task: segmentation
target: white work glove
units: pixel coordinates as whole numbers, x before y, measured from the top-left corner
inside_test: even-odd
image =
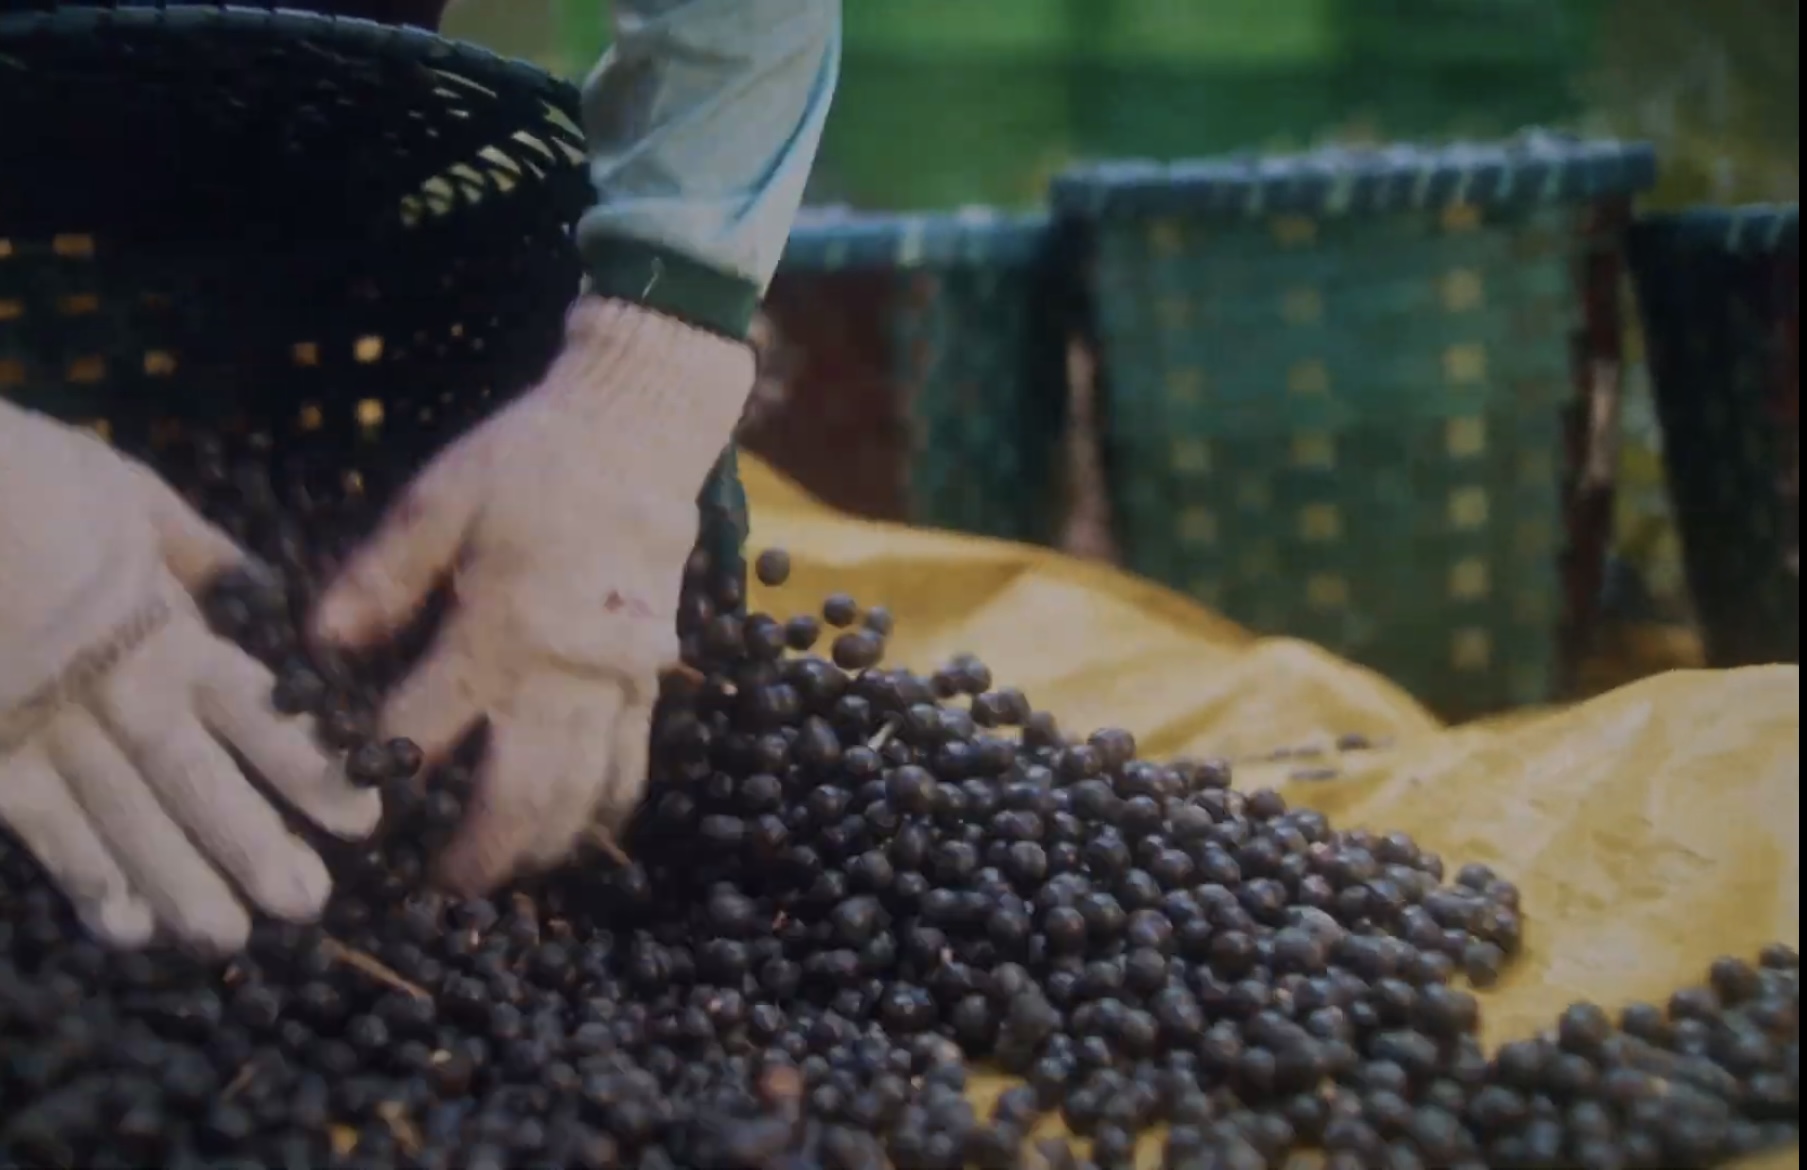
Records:
[[[353,787],[313,740],[307,721],[279,717],[268,704],[274,682],[267,668],[208,630],[190,593],[245,557],[152,473],[84,433],[0,401],[0,820],[33,853],[90,929],[113,945],[145,943],[158,927],[204,950],[233,950],[245,943],[251,922],[235,888],[272,915],[303,922],[320,914],[331,887],[325,866],[241,772],[221,741],[237,750],[282,795],[329,832],[352,838],[372,831],[380,815],[380,797]]]
[[[625,302],[583,296],[568,315],[565,347],[540,384],[440,455],[403,494],[368,545],[352,557],[319,604],[314,633],[326,642],[356,649],[404,628],[437,584],[450,578],[454,603],[430,651],[385,704],[383,732],[415,741],[430,764],[442,761],[480,720],[489,721],[488,746],[467,818],[440,861],[439,880],[463,893],[487,890],[523,868],[546,868],[566,858],[590,825],[617,830],[645,792],[650,722],[660,673],[678,659],[675,621],[683,568],[697,536],[696,496],[732,434],[752,384],[754,362],[748,347]]]

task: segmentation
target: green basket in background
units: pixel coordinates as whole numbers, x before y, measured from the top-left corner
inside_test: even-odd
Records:
[[[1447,716],[1465,716],[1551,698],[1562,666],[1565,418],[1572,413],[1584,307],[1576,286],[1592,210],[1649,185],[1655,166],[1648,148],[1532,135],[1503,145],[1322,151],[1295,157],[1168,164],[1118,163],[1073,170],[1055,182],[1055,211],[1087,240],[1090,312],[1100,352],[1104,455],[1120,547],[1130,568],[1172,584],[1257,630],[1307,638],[1392,676]]]
[[[1019,540],[1048,541],[1060,519],[1058,467],[1065,403],[1060,267],[1046,216],[982,212],[896,217],[812,209],[799,218],[765,307],[780,339],[783,394],[743,427],[743,444],[829,503],[856,514]]]
[[[1666,471],[1682,541],[1688,581],[1711,665],[1723,667],[1799,660],[1798,205],[1705,209],[1642,219],[1630,234],[1630,256],[1642,314],[1645,344],[1662,432]]]

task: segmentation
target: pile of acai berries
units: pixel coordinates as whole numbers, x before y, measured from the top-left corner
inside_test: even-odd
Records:
[[[215,626],[273,666],[281,708],[309,714],[358,780],[385,788],[386,825],[374,843],[331,850],[337,894],[318,926],[259,925],[245,954],[213,962],[167,950],[113,954],[86,939],[24,851],[0,840],[0,1167],[694,1170],[1120,1170],[1153,1147],[1173,1170],[1262,1170],[1318,1149],[1329,1167],[1702,1167],[1798,1140],[1798,966],[1791,949],[1714,963],[1706,981],[1661,1005],[1571,1006],[1544,1036],[1483,1051],[1477,997],[1519,950],[1524,914],[1516,887],[1480,865],[1455,868],[1402,834],[1342,829],[1270,791],[1236,791],[1225,763],[1143,761],[1123,730],[1073,737],[970,657],[926,677],[881,665],[890,618],[842,596],[790,620],[745,613],[742,579],[693,557],[679,617],[687,668],[666,679],[649,796],[630,830],[553,874],[487,899],[455,900],[427,886],[428,860],[460,816],[474,750],[427,777],[412,745],[375,739],[369,712],[421,638],[367,660],[326,660],[298,638],[299,618],[371,515],[366,485],[212,440],[195,442],[177,477],[196,503],[278,571],[279,583],[234,577],[207,599]],[[754,569],[768,586],[788,576],[783,553],[764,553]]]

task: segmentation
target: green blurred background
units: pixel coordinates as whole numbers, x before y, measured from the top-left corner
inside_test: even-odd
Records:
[[[1669,164],[1662,202],[1794,199],[1798,190],[1799,0],[846,0],[846,57],[838,99],[811,198],[884,209],[1033,204],[1048,173],[1075,159],[1105,156],[1177,157],[1298,148],[1329,140],[1426,139],[1499,135],[1533,123],[1655,139]],[[453,0],[446,31],[579,78],[607,44],[608,0]]]

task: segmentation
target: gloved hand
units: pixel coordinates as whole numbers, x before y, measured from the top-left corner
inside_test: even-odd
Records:
[[[617,830],[644,792],[650,722],[661,670],[677,660],[675,621],[683,567],[697,535],[696,497],[712,465],[730,439],[751,386],[754,364],[748,347],[625,302],[584,296],[568,315],[565,348],[540,384],[441,454],[404,493],[369,544],[353,556],[320,602],[314,632],[328,642],[356,649],[404,627],[437,583],[450,577],[454,603],[434,645],[385,706],[384,732],[414,740],[430,764],[441,760],[485,717],[490,737],[469,814],[441,860],[440,880],[466,894],[490,888],[523,867],[547,867],[565,858],[591,824]]]
[[[324,865],[241,773],[221,741],[237,749],[296,808],[336,835],[361,836],[376,826],[381,798],[353,787],[315,742],[305,721],[279,717],[268,704],[274,680],[264,666],[208,631],[190,592],[245,558],[148,470],[91,436],[0,401],[0,820],[35,855],[92,931],[115,945],[140,945],[159,927],[206,949],[234,950],[246,941],[251,921],[231,882],[263,910],[290,920],[309,920],[321,911],[331,886]]]

